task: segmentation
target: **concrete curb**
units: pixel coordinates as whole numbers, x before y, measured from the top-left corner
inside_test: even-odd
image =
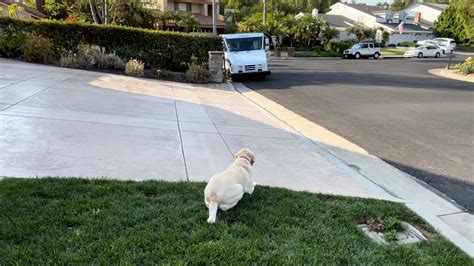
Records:
[[[270,57],[269,60],[272,61],[276,61],[293,60],[339,60],[343,58],[341,57],[285,57],[281,56],[283,57]]]
[[[474,221],[474,215],[465,212],[453,202],[429,189],[428,185],[386,163],[382,160],[370,154],[366,150],[319,125],[306,119],[239,83],[231,84],[233,88],[247,98],[263,108],[325,150],[352,168],[357,170],[363,176],[391,194],[405,201],[405,205],[424,219],[443,235],[470,256],[474,258],[474,239],[468,239],[467,236],[473,237],[474,233],[471,228]],[[452,218],[458,218],[460,215],[464,218],[452,223]],[[451,221],[451,226],[447,221]]]
[[[340,57],[287,57],[281,56],[283,57],[271,57],[270,56],[269,61],[278,61],[297,60],[341,60],[344,58]],[[391,59],[389,60],[396,59],[410,59],[403,56],[380,56],[379,60],[386,59]],[[372,60],[376,60],[378,59],[374,59]]]
[[[428,72],[434,75],[443,77],[451,79],[457,80],[474,83],[474,77],[470,77],[459,74],[456,73],[455,70],[441,69],[432,69],[428,71]]]

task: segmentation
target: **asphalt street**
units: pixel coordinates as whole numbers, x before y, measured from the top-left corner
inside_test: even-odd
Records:
[[[406,172],[425,182],[435,190],[456,202],[470,212],[474,213],[474,84],[435,76],[427,72],[429,69],[446,67],[448,58],[432,59],[351,60],[333,59],[307,60],[276,60],[269,62],[272,73],[265,82],[250,81],[243,83],[248,87],[308,119],[344,137],[401,170]]]

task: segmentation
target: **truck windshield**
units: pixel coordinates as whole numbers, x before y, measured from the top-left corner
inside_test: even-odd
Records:
[[[361,44],[356,44],[352,46],[351,49],[360,49],[361,48]]]
[[[251,37],[249,38],[244,38],[226,39],[227,46],[229,51],[232,52],[246,51],[257,50],[261,50],[262,48],[262,37]]]

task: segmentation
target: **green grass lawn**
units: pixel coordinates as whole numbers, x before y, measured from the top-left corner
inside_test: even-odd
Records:
[[[381,54],[384,55],[403,55],[405,54],[405,50],[394,48],[382,48],[381,50]]]
[[[204,183],[131,182],[73,179],[4,179],[0,184],[0,264],[81,264],[85,263],[108,264],[147,264],[156,263],[183,264],[187,263],[244,264],[252,263],[278,265],[285,264],[398,264],[418,264],[473,265],[473,261],[443,237],[433,234],[432,240],[412,245],[378,245],[368,238],[356,226],[357,222],[373,217],[393,217],[410,222],[430,232],[435,233],[423,221],[402,205],[383,201],[305,193],[258,186],[252,196],[244,197],[234,209],[218,213],[218,222],[214,225],[206,224],[207,210],[203,202]]]

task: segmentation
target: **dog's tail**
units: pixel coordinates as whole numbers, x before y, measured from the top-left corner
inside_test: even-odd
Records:
[[[218,207],[218,203],[214,201],[210,201],[209,204],[208,209],[209,207],[209,217],[207,221],[207,222],[211,224],[215,223],[216,219],[216,216]]]

